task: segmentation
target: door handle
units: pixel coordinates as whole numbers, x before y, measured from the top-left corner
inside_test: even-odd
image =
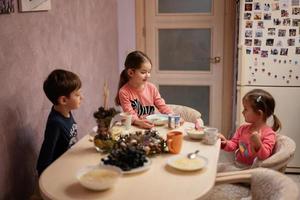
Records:
[[[222,58],[218,56],[216,57],[210,58],[210,62],[213,63],[220,63],[221,59]]]

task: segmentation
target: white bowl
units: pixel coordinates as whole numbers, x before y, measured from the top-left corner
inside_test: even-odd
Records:
[[[202,139],[204,136],[204,130],[197,130],[194,128],[189,128],[185,129],[185,130],[188,136],[192,139]]]
[[[113,166],[103,166],[98,165],[94,166],[87,166],[82,168],[77,172],[77,176],[76,176],[78,180],[81,185],[88,189],[95,190],[105,190],[111,188],[118,180],[122,173],[121,169],[118,168]]]
[[[147,115],[146,119],[151,122],[155,125],[157,126],[161,126],[164,125],[168,123],[168,115],[164,114],[153,114],[148,116]]]

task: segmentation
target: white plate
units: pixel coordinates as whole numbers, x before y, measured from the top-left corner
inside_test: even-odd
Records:
[[[123,171],[121,168],[122,173],[125,174],[131,174],[143,172],[149,170],[151,166],[152,162],[149,158],[146,158],[146,161],[143,166],[129,170],[130,171]],[[100,164],[105,166],[102,161],[101,160]]]
[[[189,128],[186,128],[185,130],[188,136],[192,139],[202,139],[204,135],[204,130],[197,130],[193,127]]]
[[[207,167],[206,166],[208,162],[207,158],[199,155],[196,158],[192,159],[187,158],[187,155],[177,155],[179,156],[174,156],[169,159],[168,158],[167,164],[172,167],[179,170],[188,171],[192,171],[199,170],[205,167]]]
[[[158,126],[167,124],[168,120],[168,115],[164,114],[153,114],[148,116],[145,118],[153,123],[153,124]]]

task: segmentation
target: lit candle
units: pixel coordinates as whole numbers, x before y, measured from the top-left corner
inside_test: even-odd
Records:
[[[104,109],[107,110],[108,110],[109,96],[109,91],[107,81],[105,81],[104,86],[104,92],[103,97],[104,95]]]

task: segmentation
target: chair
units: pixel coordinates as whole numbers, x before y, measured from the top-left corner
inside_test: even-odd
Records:
[[[287,136],[279,134],[277,134],[276,139],[276,143],[274,148],[273,153],[270,157],[264,160],[255,159],[253,164],[248,168],[258,168],[256,167],[270,168],[281,172],[284,173],[287,165],[293,157],[295,152],[296,146],[295,142],[290,138]],[[234,162],[232,162],[230,167],[230,165],[229,164],[226,168],[218,167],[218,172],[231,171],[238,171],[242,169],[234,166]],[[224,160],[223,161],[227,159],[228,163],[232,161],[234,159],[227,157],[229,158],[223,158],[225,154],[221,153],[220,156],[220,160]]]
[[[273,170],[264,168],[256,168],[242,171],[230,172],[218,173],[216,180],[216,185],[204,197],[200,198],[202,200],[209,200],[220,199],[224,200],[228,199],[232,200],[237,199],[268,200],[298,200],[300,196],[299,195],[299,190],[296,184],[290,178],[283,174]]]
[[[185,106],[181,105],[169,104],[167,105],[172,109],[174,113],[179,114],[185,121],[195,123],[197,119],[198,120],[199,120],[201,124],[199,125],[203,126],[203,120],[201,118],[201,113],[198,111],[190,107]]]

